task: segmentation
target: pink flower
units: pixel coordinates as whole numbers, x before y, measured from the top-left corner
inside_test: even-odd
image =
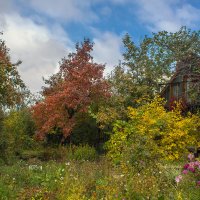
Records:
[[[195,161],[194,165],[195,163],[195,167],[196,166],[200,168],[200,162],[199,161]]]
[[[176,182],[178,183],[182,180],[182,176],[180,175],[178,175],[175,179]]]
[[[193,154],[189,154],[188,157],[188,158],[191,162],[194,158],[194,155]]]
[[[188,169],[189,166],[191,166],[187,163],[188,164],[185,164],[183,168],[186,169]]]
[[[189,168],[188,166],[188,170],[194,173],[195,171],[194,167],[190,166]]]
[[[183,170],[182,172],[183,174],[187,174],[188,172],[188,170]]]

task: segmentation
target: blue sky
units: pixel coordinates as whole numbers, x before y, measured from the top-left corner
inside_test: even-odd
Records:
[[[58,62],[70,52],[74,50],[74,44],[83,40],[84,37],[89,38],[95,43],[93,55],[95,61],[101,63],[106,63],[106,67],[105,74],[110,72],[113,68],[122,58],[123,48],[122,39],[125,33],[129,33],[137,44],[146,35],[163,30],[174,32],[178,30],[182,26],[186,26],[194,30],[199,30],[200,24],[200,0],[0,0],[0,28],[4,33],[4,38],[8,47],[10,48],[10,52],[13,62],[21,59],[23,62],[19,68],[19,71],[23,79],[32,92],[39,91],[43,83],[42,76],[47,77],[58,70]]]

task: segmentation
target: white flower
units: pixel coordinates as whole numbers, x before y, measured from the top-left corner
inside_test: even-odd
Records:
[[[66,166],[69,166],[70,164],[70,162],[65,163]]]

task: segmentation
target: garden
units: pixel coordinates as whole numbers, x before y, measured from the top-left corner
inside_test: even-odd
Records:
[[[200,160],[199,156],[200,138],[200,114],[198,105],[192,109],[189,104],[185,104],[185,99],[175,99],[170,103],[170,107],[166,107],[167,99],[162,96],[160,91],[167,85],[170,78],[176,71],[176,62],[190,57],[192,61],[189,66],[193,66],[192,73],[200,74],[200,66],[199,57],[193,55],[199,55],[200,32],[183,27],[176,33],[161,32],[155,33],[150,37],[144,37],[140,44],[136,45],[127,33],[123,39],[124,48],[123,61],[119,63],[109,75],[104,76],[105,65],[94,62],[91,54],[93,50],[93,44],[88,38],[75,46],[75,51],[61,60],[59,71],[43,81],[46,85],[38,95],[32,94],[26,87],[17,70],[19,63],[13,64],[4,41],[0,40],[0,199],[5,200],[25,199],[36,200],[122,200],[196,200],[200,199]],[[200,92],[191,85],[187,94],[193,104],[199,102]],[[195,88],[200,80],[195,76]],[[182,73],[189,72],[185,68]]]

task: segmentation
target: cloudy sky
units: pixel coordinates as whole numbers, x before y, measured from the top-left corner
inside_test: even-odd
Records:
[[[145,36],[157,31],[166,30],[172,32],[177,31],[181,26],[185,25],[193,30],[198,30],[200,27],[200,0],[0,0],[0,31],[4,32],[3,38],[10,49],[12,61],[15,62],[19,59],[23,61],[19,69],[22,78],[32,92],[36,92],[40,90],[43,83],[42,76],[47,77],[57,71],[59,61],[70,52],[74,50],[74,44],[83,40],[84,37],[89,38],[95,43],[93,55],[95,61],[101,63],[106,63],[106,74],[122,59],[123,46],[121,41],[124,34],[128,32],[136,43]]]

